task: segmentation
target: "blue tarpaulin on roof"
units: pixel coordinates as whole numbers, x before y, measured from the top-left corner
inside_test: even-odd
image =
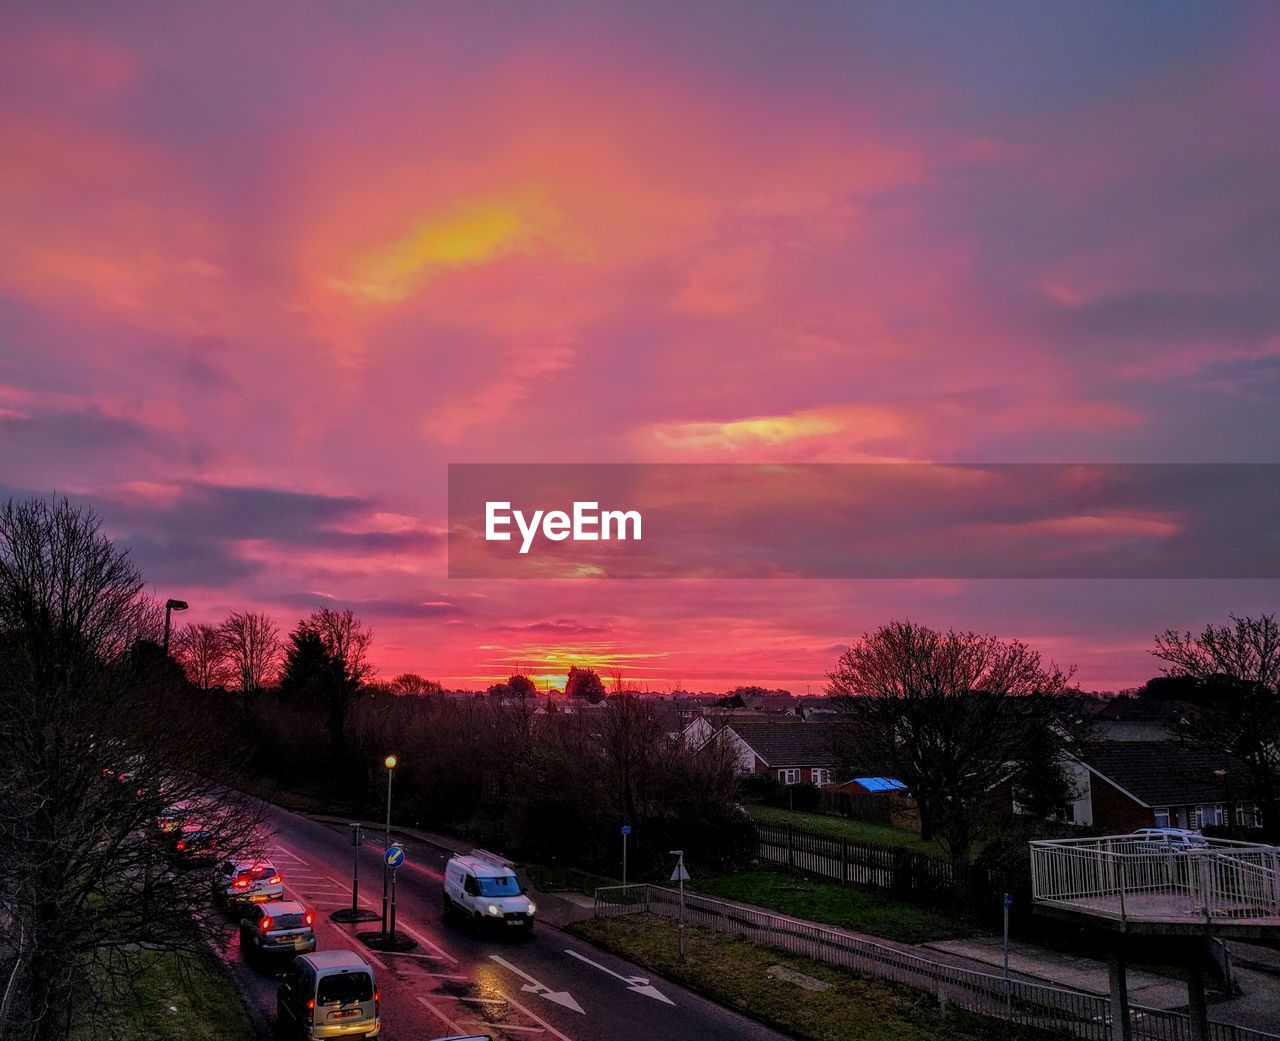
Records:
[[[853,782],[869,792],[877,792],[901,790],[905,790],[907,786],[898,779],[887,777],[859,777],[853,779]]]

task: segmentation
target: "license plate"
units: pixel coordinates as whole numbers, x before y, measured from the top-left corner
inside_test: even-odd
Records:
[[[298,938],[296,934],[290,934],[286,935],[282,935],[276,938],[280,942],[287,942],[292,943]]]
[[[523,924],[521,921],[513,919],[508,919],[505,923],[509,926],[519,926]]]
[[[257,902],[259,903],[266,902],[271,898],[266,894],[257,893],[250,896],[250,902]]]
[[[360,1015],[360,1009],[349,1009],[336,1011],[330,1013],[330,1019],[336,1019],[350,1018]]]

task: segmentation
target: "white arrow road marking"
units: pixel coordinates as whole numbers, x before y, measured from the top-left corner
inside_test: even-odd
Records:
[[[585,1015],[584,1010],[567,990],[556,992],[540,982],[518,967],[498,955],[490,955],[491,959],[527,981],[521,988],[524,992],[536,994],[548,1000]]]
[[[633,992],[656,999],[672,1006],[674,1002],[651,985],[649,978],[640,976],[624,976],[602,965],[571,949],[566,949],[565,953],[625,983]]]

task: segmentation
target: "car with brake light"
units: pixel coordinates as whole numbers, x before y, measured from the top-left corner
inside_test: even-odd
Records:
[[[353,1037],[373,1038],[381,1034],[380,997],[374,967],[358,953],[348,950],[333,950],[300,955],[294,960],[278,989],[276,1028],[282,1035],[310,1039],[348,1038]]]
[[[316,951],[317,942],[313,928],[314,914],[297,901],[287,900],[274,900],[248,906],[240,922],[240,942],[242,951],[248,956],[280,955],[291,956]]]
[[[230,907],[284,899],[284,876],[270,861],[263,859],[229,859],[222,863],[216,885],[216,895],[223,906]]]

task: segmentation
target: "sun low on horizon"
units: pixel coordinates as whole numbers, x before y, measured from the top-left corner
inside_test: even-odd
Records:
[[[819,694],[842,648],[893,617],[1023,639],[1096,691],[1133,687],[1158,672],[1153,635],[1275,608],[1276,579],[838,578],[682,576],[676,579],[450,577],[447,467],[460,463],[1271,463],[1280,440],[1279,136],[1258,129],[1280,125],[1280,20],[1268,5],[1085,3],[1040,8],[867,4],[273,6],[234,14],[213,6],[9,5],[0,54],[0,497],[62,494],[90,503],[160,596],[191,602],[184,620],[215,622],[232,610],[265,610],[286,630],[317,607],[352,608],[372,629],[379,676],[414,672],[457,688],[482,688],[519,671],[558,689],[574,664],[652,692],[728,690],[745,684]],[[1085,510],[1024,527],[1038,538],[1177,539],[1177,519],[1154,513],[1100,515]],[[725,528],[750,533],[759,516],[748,497],[724,500]]]

